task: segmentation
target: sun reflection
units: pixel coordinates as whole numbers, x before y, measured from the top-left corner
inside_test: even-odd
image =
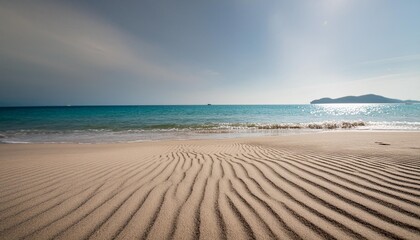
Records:
[[[390,105],[376,104],[323,104],[321,105],[314,105],[314,107],[311,111],[311,114],[318,116],[324,116],[328,115],[333,116],[345,116],[360,115],[364,115],[368,116],[373,114],[384,113],[387,109],[391,107]]]

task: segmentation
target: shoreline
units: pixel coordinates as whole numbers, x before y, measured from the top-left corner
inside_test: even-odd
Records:
[[[106,141],[96,140],[87,141],[86,139],[58,141],[56,142],[34,140],[36,141],[1,141],[0,137],[0,145],[21,144],[89,144],[125,144],[149,142],[182,141],[220,140],[229,139],[233,140],[238,139],[256,138],[275,137],[281,137],[299,135],[324,134],[337,133],[420,133],[420,130],[416,129],[406,130],[408,129],[346,129],[320,130],[314,129],[310,130],[304,129],[289,129],[281,130],[276,129],[272,130],[260,130],[245,132],[223,132],[219,133],[215,132],[209,133],[196,132],[192,131],[188,132],[181,132],[184,133],[194,134],[188,137],[180,138],[173,136],[164,138],[129,140],[110,140]]]
[[[412,141],[413,149],[420,148],[420,131],[402,131],[398,130],[394,131],[384,130],[333,130],[331,131],[307,132],[303,133],[282,135],[254,136],[231,137],[219,138],[164,139],[150,140],[144,140],[129,142],[92,142],[88,143],[80,142],[38,142],[16,143],[4,143],[0,144],[0,149],[6,149],[13,146],[27,146],[30,148],[40,146],[56,148],[62,146],[66,147],[89,146],[101,148],[106,147],[118,148],[119,146],[126,147],[130,147],[156,145],[200,144],[211,144],[216,142],[221,143],[257,143],[259,142],[264,144],[271,143],[277,143],[278,147],[297,148],[315,146],[321,147],[322,143],[330,144],[331,148],[338,147],[340,151],[343,148],[353,148],[362,147],[367,142],[372,143],[384,141],[390,141],[394,143],[389,145],[382,145],[382,150],[386,147],[391,148],[402,144],[394,144],[396,142],[404,140],[408,138]],[[352,138],[348,139],[349,135]],[[404,141],[406,145],[408,143]]]

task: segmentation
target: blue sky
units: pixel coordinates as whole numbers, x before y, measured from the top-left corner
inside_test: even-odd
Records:
[[[420,0],[329,0],[263,1],[248,0],[200,1],[91,1],[0,1],[0,105],[164,104],[273,104],[306,103],[316,98],[374,93],[400,99],[420,99]]]

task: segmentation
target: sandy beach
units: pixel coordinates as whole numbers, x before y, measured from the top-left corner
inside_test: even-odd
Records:
[[[420,239],[420,132],[332,132],[289,136],[207,140],[164,141],[116,144],[0,144],[0,239],[228,239]]]

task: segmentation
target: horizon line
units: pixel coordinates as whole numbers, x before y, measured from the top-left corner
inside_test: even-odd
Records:
[[[213,106],[265,106],[269,105],[273,106],[280,105],[334,105],[341,104],[339,105],[350,104],[406,104],[404,103],[320,103],[316,104],[308,103],[288,103],[290,104],[282,103],[273,103],[251,104],[238,104],[234,103],[232,104],[225,103],[221,104],[120,104],[122,105],[116,104],[101,104],[71,105],[20,105],[0,106],[0,108],[41,108],[45,107],[46,108],[51,107],[49,108],[58,107],[114,107],[133,107],[140,106],[138,107],[145,106],[143,107],[152,106],[150,107],[157,106]]]

